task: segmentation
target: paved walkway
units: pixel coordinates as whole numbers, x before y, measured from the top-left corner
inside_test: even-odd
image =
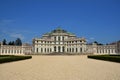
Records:
[[[91,59],[87,59],[87,57],[85,56],[33,56],[33,58],[32,59],[20,61],[8,63],[2,64],[0,64],[0,80],[120,80],[120,63],[116,63],[112,62],[103,61]]]

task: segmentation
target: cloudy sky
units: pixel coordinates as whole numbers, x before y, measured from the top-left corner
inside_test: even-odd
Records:
[[[74,33],[79,37],[84,37],[86,38],[88,42],[97,41],[102,43],[106,43],[113,42],[119,40],[120,40],[120,0],[0,0],[0,40],[1,42],[4,38],[8,40],[6,41],[14,40],[18,37],[22,39],[23,42],[33,43],[31,42],[34,37],[41,37],[43,33],[49,32],[59,26],[64,29],[70,32]]]

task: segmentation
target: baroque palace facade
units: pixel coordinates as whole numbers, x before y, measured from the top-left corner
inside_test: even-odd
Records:
[[[87,44],[87,43],[85,38],[78,38],[76,35],[69,32],[60,28],[58,28],[50,32],[46,33],[40,38],[34,38],[33,41],[33,50],[34,54],[54,54],[54,53],[58,54],[62,53],[60,54],[115,54],[120,53],[119,49],[120,47],[118,47],[120,44],[120,42],[114,43],[116,44],[102,45],[98,45],[95,43],[91,44]]]
[[[35,38],[33,39],[33,43],[32,45],[26,44],[21,45],[23,46],[14,46],[6,45],[2,45],[2,43],[0,43],[0,55],[17,55],[34,54],[42,54],[40,55],[45,54],[120,54],[120,41],[118,41],[112,44],[104,45],[98,45],[97,43],[87,44],[86,39],[82,37],[83,38],[79,38],[74,34],[60,28],[56,28],[58,29],[53,30],[50,32],[43,34],[44,35],[40,38]]]
[[[86,52],[86,42],[85,38],[77,38],[76,35],[75,35],[71,33],[66,31],[59,28],[56,29],[48,33],[46,33],[41,37],[43,38],[37,38],[33,39],[33,44],[34,52],[37,54],[44,54],[59,53],[69,53],[73,54],[84,53]]]

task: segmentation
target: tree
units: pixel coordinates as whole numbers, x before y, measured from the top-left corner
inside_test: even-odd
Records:
[[[103,45],[103,44],[96,41],[93,42],[96,43],[98,45]]]
[[[20,46],[22,45],[22,42],[20,38],[17,38],[15,42],[15,45]]]
[[[98,44],[97,40],[96,42],[95,40],[94,43]]]
[[[12,44],[11,40],[8,44],[8,45],[12,45]]]
[[[15,42],[13,41],[12,40],[11,45],[15,45]]]
[[[3,41],[3,45],[7,45],[6,40],[5,38]]]

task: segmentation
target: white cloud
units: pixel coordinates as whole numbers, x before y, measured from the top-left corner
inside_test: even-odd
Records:
[[[17,33],[14,33],[10,34],[10,37],[17,38],[19,38],[23,40],[24,38],[25,37],[21,34]]]
[[[3,25],[7,25],[14,22],[14,20],[6,19],[2,19],[4,20],[0,20],[0,25],[5,26]]]
[[[23,40],[24,38],[24,36],[22,34],[24,33],[20,32],[22,33],[12,30],[1,30],[1,32],[2,36],[7,37],[8,36],[12,38],[19,38]],[[0,34],[0,36],[1,36],[1,35]]]
[[[91,37],[90,40],[94,40],[96,38]]]

